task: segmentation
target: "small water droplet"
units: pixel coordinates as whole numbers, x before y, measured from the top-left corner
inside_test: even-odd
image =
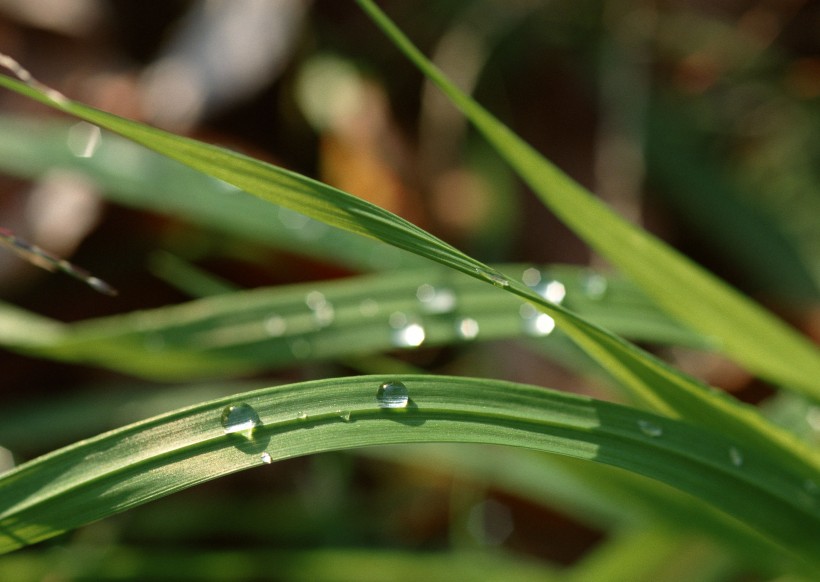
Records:
[[[538,269],[532,268],[528,268],[523,272],[522,276],[522,280],[524,284],[530,287],[534,287],[540,283],[541,279],[541,273]]]
[[[406,387],[402,382],[395,381],[384,383],[378,388],[376,397],[380,408],[405,408],[409,401],[409,393]]]
[[[253,431],[262,424],[257,412],[253,407],[245,403],[238,404],[226,406],[223,410],[221,416],[221,423],[226,434],[232,434],[236,433],[250,439]]]
[[[300,412],[297,412],[296,417],[298,420],[303,421],[308,419],[308,414],[302,411],[298,411]]]
[[[742,453],[736,446],[731,446],[728,452],[731,463],[736,467],[741,467],[744,462],[744,458]]]
[[[85,122],[79,122],[71,127],[68,132],[67,141],[68,146],[71,151],[76,157],[85,158],[93,157],[101,142],[101,131],[98,126]]]
[[[651,421],[642,419],[637,421],[640,431],[644,434],[650,437],[656,438],[662,436],[663,432],[663,428],[659,425]]]
[[[595,273],[589,273],[582,279],[582,289],[587,298],[594,300],[602,300],[606,294],[608,287],[608,282],[605,276]]]
[[[318,327],[326,327],[332,323],[335,317],[335,311],[333,305],[327,301],[324,295],[318,291],[312,291],[305,297],[305,302],[308,307],[313,313],[314,319]]]
[[[312,354],[312,348],[310,342],[303,338],[296,338],[289,346],[292,354],[297,359],[306,359]]]
[[[496,271],[476,267],[475,270],[480,276],[489,281],[495,286],[503,288],[507,287],[511,284],[508,279]]]
[[[351,420],[351,412],[348,410],[340,410],[336,412],[343,422],[350,422]]]
[[[271,315],[264,323],[265,332],[272,337],[278,337],[284,334],[287,328],[287,323],[285,319],[278,315]]]
[[[429,284],[422,284],[417,290],[416,296],[422,304],[422,308],[429,313],[448,313],[455,309],[457,300],[454,292],[448,288],[436,288]]]
[[[379,304],[375,300],[371,299],[365,299],[360,302],[359,308],[360,314],[365,317],[373,317],[377,315],[380,311]]]
[[[392,337],[393,344],[398,347],[417,347],[421,345],[426,338],[426,332],[423,326],[418,322],[409,320],[405,314],[401,312],[394,312],[389,319],[389,324],[394,330]]]
[[[528,335],[542,337],[551,334],[555,327],[555,322],[553,318],[546,314],[540,312],[530,304],[527,303],[522,305],[519,311],[524,323],[524,330]]]
[[[561,305],[566,295],[566,289],[563,283],[557,280],[554,280],[538,285],[536,292],[549,302]]]
[[[478,336],[479,330],[479,324],[475,319],[469,318],[463,318],[456,322],[456,331],[460,338],[467,340],[471,340]]]
[[[266,452],[263,452],[260,457],[263,463],[267,464],[271,464],[272,462],[272,458],[270,454]]]

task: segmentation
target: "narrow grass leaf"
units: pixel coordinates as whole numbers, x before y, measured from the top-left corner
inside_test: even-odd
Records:
[[[410,442],[474,442],[524,447],[612,465],[656,479],[699,497],[739,520],[805,564],[820,567],[816,549],[820,539],[820,502],[806,487],[807,479],[820,480],[820,475],[795,471],[791,465],[750,443],[739,444],[721,434],[686,423],[587,398],[514,383],[453,377],[392,376],[329,379],[259,390],[182,409],[88,439],[21,465],[0,477],[0,551],[7,552],[210,479],[295,456],[368,445]],[[379,386],[400,384],[406,391],[404,404],[386,408],[379,396]],[[742,463],[732,456],[733,449],[743,446]],[[661,429],[647,434],[645,422]]]
[[[432,82],[436,84],[510,164],[548,207],[579,236],[599,253],[625,272],[654,300],[676,318],[721,343],[721,350],[754,373],[820,400],[820,352],[808,341],[740,293],[646,232],[631,225],[538,153],[455,85],[423,55],[371,0],[356,0],[359,4],[389,38]]]

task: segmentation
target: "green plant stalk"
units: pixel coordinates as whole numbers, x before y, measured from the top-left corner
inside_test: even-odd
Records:
[[[452,102],[476,127],[552,211],[569,227],[599,253],[625,272],[656,302],[676,318],[718,342],[722,351],[756,374],[799,391],[815,399],[820,399],[820,353],[811,343],[719,279],[648,233],[632,226],[541,155],[451,82],[436,66],[432,64],[371,0],[355,0],[402,53],[445,93]]]
[[[617,405],[536,387],[489,380],[419,375],[337,378],[263,389],[186,408],[118,429],[40,457],[0,476],[0,551],[6,552],[225,474],[296,456],[367,445],[412,442],[474,442],[515,446],[560,454],[616,466],[657,479],[703,499],[747,525],[761,537],[803,562],[820,568],[820,558],[815,551],[820,539],[820,505],[805,489],[805,475],[754,447],[746,447],[743,463],[731,462],[732,440],[710,430]],[[246,403],[258,413],[260,423],[250,435],[227,434],[219,420],[225,406]],[[386,381],[403,381],[411,397],[407,408],[381,409],[376,397],[377,386]]]

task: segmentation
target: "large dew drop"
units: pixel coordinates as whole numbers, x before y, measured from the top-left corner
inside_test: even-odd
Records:
[[[395,381],[385,383],[380,386],[377,391],[377,400],[380,408],[404,408],[408,405],[409,399],[409,393],[406,387],[402,382]]]
[[[251,437],[254,430],[262,424],[258,414],[254,408],[248,404],[244,403],[229,405],[223,409],[221,417],[221,423],[226,434],[239,434],[247,438]]]

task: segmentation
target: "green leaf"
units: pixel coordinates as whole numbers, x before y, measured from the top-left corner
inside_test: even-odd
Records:
[[[36,356],[106,367],[141,377],[179,379],[270,369],[284,365],[388,351],[398,348],[460,344],[504,338],[529,337],[554,344],[560,334],[538,329],[535,309],[521,315],[522,300],[466,276],[435,267],[354,277],[341,280],[226,293],[178,305],[83,321],[65,325],[0,302],[0,344]],[[704,345],[702,338],[670,320],[629,283],[615,277],[605,278],[585,269],[555,266],[543,270],[527,269],[541,278],[537,291],[554,282],[567,292],[564,303],[589,318],[625,335],[642,340]],[[413,341],[405,333],[412,324],[423,334]],[[589,293],[590,280],[599,286],[600,296]],[[509,265],[506,270],[522,272],[525,267]],[[319,303],[312,309],[307,302],[311,296]]]
[[[9,551],[219,476],[295,456],[366,445],[411,442],[471,442],[519,446],[608,464],[657,479],[697,496],[736,518],[765,539],[808,564],[820,567],[816,549],[820,539],[820,509],[816,490],[807,487],[807,480],[820,481],[820,476],[799,471],[751,443],[740,444],[713,431],[617,405],[535,387],[504,382],[452,377],[408,376],[328,379],[265,389],[208,402],[118,429],[40,457],[0,476],[0,551]],[[405,382],[410,399],[407,408],[380,409],[376,390],[382,382]],[[255,418],[256,427],[251,433],[227,432],[223,425],[227,408],[236,407],[248,418]]]
[[[557,216],[592,247],[633,279],[648,295],[673,316],[721,344],[721,350],[756,374],[820,400],[820,352],[808,341],[744,296],[691,261],[646,232],[629,224],[542,156],[456,86],[420,52],[371,0],[356,1],[390,39],[465,115]]]

